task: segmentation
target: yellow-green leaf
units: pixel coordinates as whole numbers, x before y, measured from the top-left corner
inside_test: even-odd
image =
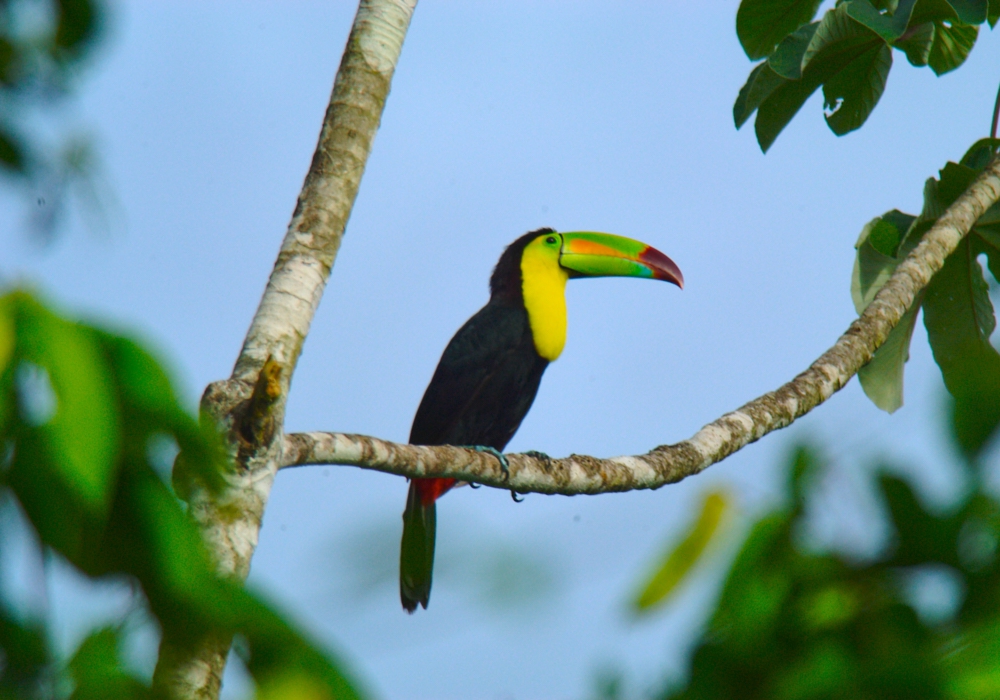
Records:
[[[636,612],[643,613],[666,601],[701,559],[712,540],[720,529],[730,508],[729,498],[724,492],[716,491],[708,494],[704,501],[699,516],[681,540],[667,552],[661,563],[632,603]]]

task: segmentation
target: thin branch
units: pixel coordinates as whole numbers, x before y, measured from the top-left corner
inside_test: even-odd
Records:
[[[224,476],[227,487],[213,494],[198,484],[190,484],[189,511],[199,527],[220,574],[241,580],[247,576],[281,451],[285,402],[292,375],[337,254],[379,123],[416,0],[361,0],[334,84],[319,140],[276,262],[230,379],[209,384],[201,400],[202,417],[215,423],[227,438],[234,465]],[[203,638],[196,649],[164,637],[153,682],[158,694],[181,698],[217,698],[230,640]]]
[[[644,455],[605,459],[576,455],[559,460],[521,454],[509,455],[510,473],[507,479],[494,456],[462,448],[447,446],[424,447],[392,443],[372,437],[332,433],[308,433],[285,435],[281,466],[286,467],[319,464],[352,465],[410,477],[449,477],[517,491],[572,495],[657,488],[698,473],[772,431],[786,427],[833,395],[869,360],[922,290],[978,219],[1000,196],[1000,159],[999,155],[930,229],[913,252],[903,261],[866,309],[829,350],[793,380],[706,425],[691,438],[676,444],[657,447]]]

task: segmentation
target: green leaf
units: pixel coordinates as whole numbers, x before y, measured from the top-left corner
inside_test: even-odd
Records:
[[[76,686],[70,700],[102,700],[114,698],[125,700],[151,697],[149,688],[138,679],[125,672],[123,663],[119,653],[119,630],[112,627],[105,627],[92,632],[81,644],[69,663],[69,668]]]
[[[825,82],[823,88],[825,101],[824,106],[828,111],[825,117],[828,124],[836,135],[843,135],[860,127],[871,113],[884,91],[888,74],[892,64],[892,52],[888,45],[874,47],[851,62],[847,67]]]
[[[850,0],[844,4],[850,17],[872,30],[888,42],[893,42],[904,34],[911,16],[916,0],[902,0],[891,13],[882,14],[867,0]]]
[[[894,46],[904,51],[909,62],[916,67],[922,67],[928,64],[935,35],[935,25],[931,22],[926,22],[913,28],[910,33],[905,39],[895,42]]]
[[[948,0],[948,4],[953,8],[958,19],[962,23],[968,25],[979,25],[986,21],[988,16],[988,0]]]
[[[99,6],[92,0],[58,0],[58,20],[55,37],[55,44],[58,48],[76,53],[80,52],[89,42],[93,41],[99,27],[100,19]]]
[[[857,313],[861,314],[894,271],[896,267],[908,250],[900,248],[903,240],[917,218],[897,210],[893,210],[872,220],[864,227],[855,245],[857,251],[851,285],[851,293]],[[901,252],[901,257],[895,257]]]
[[[978,25],[986,20],[988,0],[918,0],[911,18],[911,25],[915,26],[928,21],[955,23],[969,25]]]
[[[1000,18],[1000,0],[989,0],[988,5],[988,14],[987,19],[991,28],[994,28]]]
[[[633,602],[633,608],[638,613],[646,612],[666,601],[701,559],[709,545],[719,531],[720,524],[730,507],[728,498],[725,493],[717,491],[708,494],[704,500],[698,517],[684,535],[666,554],[654,573],[649,578]]]
[[[96,515],[106,513],[115,483],[119,430],[119,418],[111,388],[112,384],[109,368],[91,334],[79,325],[60,319],[25,294],[15,296],[17,304],[17,362],[34,365],[46,372],[56,399],[55,413],[41,425],[25,426],[27,430],[37,432],[41,441],[39,451],[31,454],[21,450],[18,459],[24,468],[36,474],[35,479],[59,479],[88,511]]]
[[[954,429],[956,439],[966,454],[975,455],[981,449],[1000,421],[1000,356],[988,341],[995,327],[995,320],[986,282],[968,236],[949,257],[927,287],[924,303],[924,319],[934,357],[941,370],[947,388],[954,398]]]
[[[788,81],[778,86],[758,108],[755,123],[755,134],[761,149],[766,153],[777,137],[821,83],[817,75],[807,75],[796,81]]]
[[[735,647],[733,651],[740,655],[752,655],[759,641],[770,636],[792,590],[792,581],[788,571],[795,555],[790,546],[790,512],[777,512],[763,518],[754,526],[728,574],[711,626],[714,634],[722,635]]]
[[[934,38],[928,59],[928,64],[935,73],[940,76],[958,67],[964,62],[972,48],[978,36],[978,27],[955,25],[949,26],[939,21],[935,26]]]
[[[959,164],[978,172],[986,167],[986,166],[1000,147],[1000,138],[983,138],[974,143],[963,156]]]
[[[854,20],[847,13],[846,6],[841,5],[834,10],[828,11],[816,28],[801,59],[801,79],[786,82],[775,89],[758,107],[755,131],[762,150],[766,152],[783,129],[790,121],[813,92],[821,85],[829,81],[828,102],[839,108],[827,121],[836,133],[844,133],[862,123],[881,95],[887,70],[885,57],[881,51],[886,45],[879,36]]]
[[[27,161],[23,145],[17,137],[6,129],[0,127],[0,167],[6,168],[7,170],[22,174],[26,172],[27,166]]]
[[[788,79],[795,80],[801,79],[803,57],[820,23],[814,22],[801,27],[785,38],[767,60],[768,65],[780,76]]]
[[[860,316],[912,247],[916,244],[916,240],[906,240],[917,219],[913,216],[893,210],[869,222],[864,228],[856,244],[857,252],[852,277],[851,292],[855,307]],[[881,409],[891,413],[903,404],[903,382],[904,366],[909,356],[909,347],[921,299],[919,295],[868,363],[859,370],[858,377],[865,394]]]
[[[741,127],[773,90],[786,81],[775,73],[765,61],[754,68],[745,84],[741,89],[733,108],[734,121],[737,129]]]
[[[50,661],[49,645],[43,628],[38,625],[26,624],[14,618],[4,607],[0,605],[0,651],[3,657],[3,665],[0,674],[0,698],[22,698],[41,697],[31,692],[37,691],[46,679],[47,666]]]
[[[739,39],[748,57],[752,60],[763,58],[771,53],[777,44],[789,34],[812,20],[820,4],[820,0],[742,0],[737,13],[736,27]]]
[[[958,542],[965,519],[961,512],[945,517],[940,517],[929,512],[915,494],[909,484],[897,477],[882,473],[878,481],[881,493],[890,515],[891,524],[895,532],[890,562],[894,566],[912,566],[934,561],[957,567],[961,566],[958,554]]]
[[[918,297],[890,333],[888,337],[876,351],[871,360],[858,371],[858,378],[867,397],[879,408],[889,413],[893,413],[903,405],[904,364],[909,360],[909,348],[922,298]]]
[[[823,61],[829,62],[837,70],[829,70],[830,75],[842,69],[853,59],[869,50],[876,45],[885,43],[877,34],[851,18],[848,12],[848,5],[843,4],[825,13],[803,55],[802,65],[805,70],[812,62]]]
[[[827,123],[836,135],[843,135],[861,126],[874,108],[883,93],[892,61],[890,48],[881,37],[849,16],[851,4],[847,3],[827,12],[803,56],[803,66],[819,72],[823,75],[826,116]]]

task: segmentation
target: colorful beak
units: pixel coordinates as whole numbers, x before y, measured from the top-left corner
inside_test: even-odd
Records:
[[[677,265],[662,252],[642,242],[612,234],[592,232],[572,232],[561,234],[563,240],[558,264],[571,272],[570,277],[627,276],[664,280],[672,283],[683,289],[683,276]]]

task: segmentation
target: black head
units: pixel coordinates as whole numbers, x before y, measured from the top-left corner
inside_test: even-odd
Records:
[[[514,304],[523,304],[522,292],[521,260],[525,247],[538,236],[553,233],[554,229],[546,227],[524,234],[509,245],[504,251],[495,267],[490,280],[491,300]]]

